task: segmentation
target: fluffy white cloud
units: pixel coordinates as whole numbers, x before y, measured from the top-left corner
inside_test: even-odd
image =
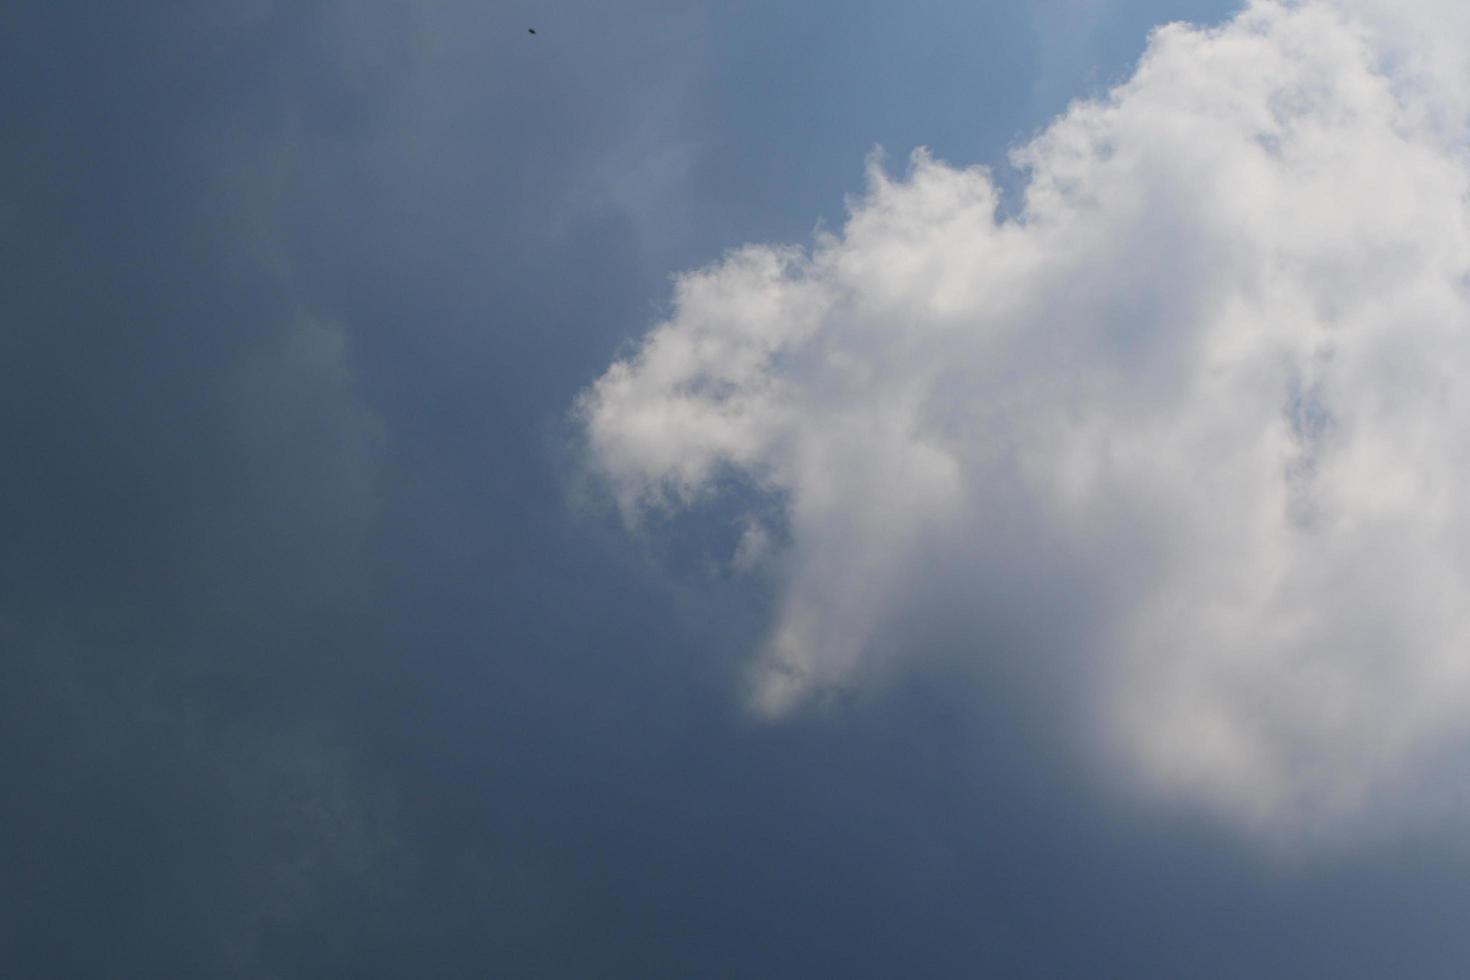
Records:
[[[754,670],[753,703],[775,715],[855,676],[878,633],[928,588],[984,590],[1008,578],[1057,583],[1032,620],[1072,619],[1099,736],[1148,786],[1205,803],[1261,829],[1300,828],[1370,808],[1411,766],[1470,734],[1470,387],[1470,232],[1463,120],[1470,93],[1457,48],[1381,3],[1257,3],[1215,30],[1172,25],[1157,30],[1134,76],[1102,100],[1075,104],[1015,157],[1031,176],[1020,213],[997,220],[997,192],[985,169],[956,169],[918,152],[901,180],[876,166],[841,235],[820,235],[810,249],[747,247],[678,280],[672,315],[582,396],[591,457],[634,525],[646,510],[696,506],[734,474],[784,502],[782,534],[746,533],[737,566],[751,568],[765,543],[779,541],[780,612]]]

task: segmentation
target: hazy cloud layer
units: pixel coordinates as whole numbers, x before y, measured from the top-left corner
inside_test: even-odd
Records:
[[[1452,51],[1416,41],[1419,24],[1354,5],[1256,3],[1220,29],[1159,28],[1134,76],[1099,100],[1077,103],[1013,157],[1030,175],[1021,213],[998,221],[996,185],[984,169],[957,169],[919,152],[901,179],[875,165],[844,229],[800,250],[750,245],[678,280],[671,316],[587,390],[580,403],[593,459],[629,520],[751,492],[780,503],[780,527],[752,516],[733,563],[776,576],[781,605],[752,675],[752,703],[777,716],[830,689],[853,685],[890,641],[881,632],[928,592],[983,594],[998,581],[1038,582],[1020,619],[1040,634],[1069,621],[1070,646],[1043,654],[1086,682],[1085,725],[1146,786],[1206,803],[1254,828],[1289,832],[1386,808],[1421,764],[1464,738],[1470,713],[1469,527],[1459,492],[1470,480],[1470,398],[1458,380],[1470,375],[1470,184],[1460,141],[1465,86]],[[1409,805],[1459,802],[1420,788]],[[1007,657],[1007,648],[977,643],[976,656]]]

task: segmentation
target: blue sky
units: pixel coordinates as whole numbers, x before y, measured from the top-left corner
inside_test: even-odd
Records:
[[[0,864],[0,972],[15,976],[1458,977],[1466,960],[1465,761],[1461,518],[1465,280],[1463,16],[1448,6],[1405,15],[1372,0],[1263,4],[1238,22],[1230,5],[1057,0],[1027,4],[532,3],[362,6],[331,2],[112,11],[24,3],[0,15],[4,103],[0,376],[4,548],[0,548]]]

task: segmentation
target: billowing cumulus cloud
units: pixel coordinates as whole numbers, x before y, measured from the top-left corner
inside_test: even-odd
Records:
[[[745,247],[677,281],[671,315],[585,392],[580,404],[592,460],[634,526],[650,513],[701,506],[735,486],[780,504],[779,528],[753,515],[731,563],[742,572],[763,567],[781,589],[774,624],[753,662],[751,699],[760,711],[780,716],[870,668],[879,636],[930,592],[971,593],[984,608],[998,582],[1045,582],[1017,617],[1041,636],[1065,620],[1071,648],[1046,654],[1085,678],[1089,716],[1079,733],[1105,744],[1145,788],[1205,803],[1250,827],[1291,831],[1377,809],[1414,768],[1452,748],[1470,729],[1470,525],[1463,503],[1470,458],[1470,234],[1462,119],[1467,89],[1452,45],[1374,5],[1257,3],[1215,30],[1173,24],[1157,30],[1133,77],[1100,100],[1077,103],[1013,157],[1030,176],[1021,206],[1004,216],[991,174],[916,155],[900,179],[875,164],[845,227],[805,248]],[[993,639],[976,644],[976,656],[1008,656]]]

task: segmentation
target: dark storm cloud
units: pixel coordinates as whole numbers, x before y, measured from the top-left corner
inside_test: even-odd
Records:
[[[879,698],[773,728],[752,727],[731,702],[737,664],[768,620],[767,596],[711,576],[699,540],[726,541],[728,527],[697,527],[649,561],[607,516],[570,516],[566,506],[565,407],[668,297],[665,276],[748,238],[788,238],[835,211],[874,141],[991,159],[1011,140],[1038,56],[1019,12],[945,5],[711,9],[692,5],[424,5],[423,9],[268,3],[186,12],[22,5],[5,14],[1,331],[0,763],[9,802],[0,813],[0,972],[18,976],[1099,976],[1449,975],[1466,953],[1452,914],[1468,896],[1437,850],[1401,842],[1333,866],[1281,870],[1183,820],[1138,814],[1089,783],[1055,740],[1048,701],[1022,678],[975,677],[943,661]],[[960,88],[979,102],[924,98]]]
[[[382,828],[378,805],[352,777],[339,715],[322,705],[338,696],[343,658],[359,643],[353,617],[364,601],[362,562],[377,505],[377,423],[355,395],[342,329],[299,303],[284,272],[261,260],[226,179],[227,143],[266,157],[288,136],[288,119],[354,100],[347,87],[291,82],[293,68],[326,60],[311,9],[246,18],[27,8],[8,14],[4,85],[10,107],[1,166],[6,176],[3,408],[5,556],[0,568],[0,621],[4,628],[4,766],[10,803],[4,816],[6,958],[12,975],[135,975],[244,970],[269,927],[298,919],[319,888],[340,876],[363,888]]]

